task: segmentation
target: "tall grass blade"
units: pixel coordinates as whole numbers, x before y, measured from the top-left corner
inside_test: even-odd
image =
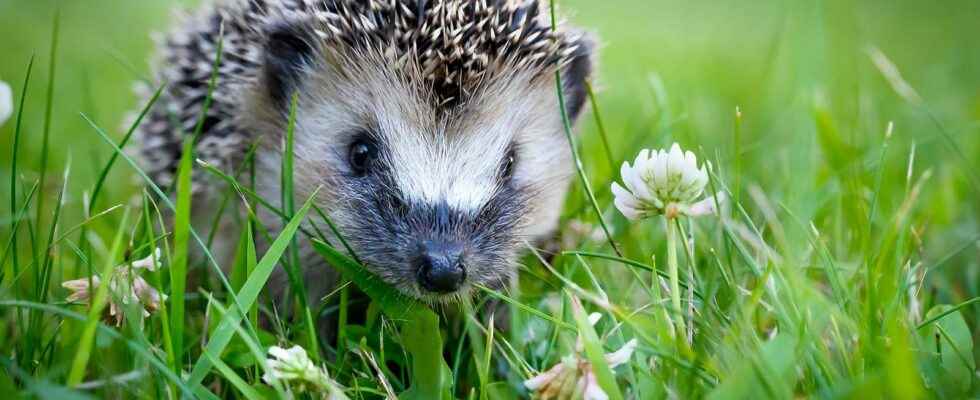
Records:
[[[616,166],[616,161],[613,156],[609,142],[605,124],[602,117],[593,87],[592,83],[587,81],[585,85],[586,90],[592,110],[593,117],[603,145],[603,149],[609,165],[611,173],[615,173],[618,170]]]
[[[60,24],[60,11],[56,10],[53,18],[52,31],[49,59],[49,69],[48,84],[45,102],[44,120],[42,134],[42,142],[38,169],[39,177],[39,186],[43,194],[46,187],[46,178],[48,166],[50,134],[51,130],[57,66],[57,54],[59,38]],[[36,209],[36,220],[39,227],[42,223],[44,214],[44,195],[38,197]]]
[[[615,377],[605,358],[605,353],[602,347],[602,343],[594,329],[580,301],[569,294],[571,301],[573,314],[584,349],[586,356],[590,363],[593,372],[599,385],[611,400],[622,400],[623,396],[616,382]]]
[[[18,210],[17,201],[18,167],[18,155],[20,151],[20,141],[22,134],[24,106],[34,65],[34,57],[32,56],[28,64],[24,79],[16,117],[15,127],[13,141],[11,148],[9,201],[11,213],[15,216]],[[12,275],[16,278],[20,273],[19,269],[20,265],[18,258],[18,231],[13,229],[10,233],[11,237]],[[17,309],[18,327],[26,327],[21,315],[20,310]],[[16,284],[12,284],[11,290],[15,295],[18,291]],[[19,219],[17,225],[19,228]]]
[[[601,210],[596,199],[589,180],[585,173],[580,154],[573,135],[571,121],[568,114],[564,92],[564,86],[562,82],[561,69],[555,72],[555,80],[558,99],[564,131],[574,162],[575,168],[581,183],[588,197],[590,203],[610,246],[618,256],[622,257],[623,255],[616,244],[605,221]],[[550,6],[552,30],[557,30],[557,19],[555,11],[555,0],[551,0]]]
[[[292,292],[300,307],[306,331],[308,349],[312,355],[313,361],[320,358],[316,331],[308,302],[306,289],[303,280],[296,238],[293,238],[287,252],[287,270],[292,288]],[[298,104],[299,94],[295,92],[291,99],[290,109],[282,159],[281,174],[281,186],[282,204],[284,216],[283,223],[292,218],[295,207],[294,189],[293,182],[294,148],[296,121],[296,115]]]
[[[124,245],[124,236],[128,227],[129,212],[127,208],[124,213],[114,238],[110,253],[100,274],[103,284],[99,285],[90,303],[90,309],[81,335],[78,342],[79,343],[67,380],[68,386],[74,386],[80,383],[84,377],[88,362],[92,351],[95,334],[105,307],[110,296],[108,279],[116,265],[115,261],[122,252]]]
[[[194,152],[194,141],[192,137],[185,137],[183,145],[182,155],[179,165],[177,179],[176,206],[173,228],[173,252],[171,265],[169,269],[170,277],[170,327],[173,343],[172,348],[180,366],[184,352],[183,340],[184,336],[184,326],[185,295],[189,256],[188,242],[191,225],[191,214],[192,180]]]
[[[119,153],[113,152],[109,159],[99,172],[97,180],[89,197],[87,214],[93,209],[97,207],[97,202],[102,191],[107,178],[119,156]],[[124,149],[142,122],[145,117],[156,103],[167,85],[161,85],[154,93],[150,99],[139,113],[135,121],[131,124],[123,138],[117,145],[120,149]]]
[[[234,297],[237,303],[222,318],[207,344],[205,351],[214,354],[221,354],[225,347],[231,339],[237,325],[241,322],[245,313],[255,302],[275,267],[286,250],[310,208],[316,193],[314,193],[286,226],[269,248],[246,281],[242,288]],[[210,370],[212,364],[203,356],[196,361],[188,381],[191,386],[198,386]]]

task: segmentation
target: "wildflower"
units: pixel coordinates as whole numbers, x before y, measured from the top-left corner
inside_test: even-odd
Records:
[[[265,382],[271,384],[277,381],[294,382],[301,392],[307,389],[319,389],[327,393],[327,400],[343,400],[347,399],[338,383],[331,379],[325,369],[315,365],[303,348],[297,345],[287,349],[276,346],[269,348],[268,353],[271,357],[266,362],[268,369],[262,378]]]
[[[12,92],[10,86],[4,82],[0,80],[0,127],[9,119],[13,112]]]
[[[679,217],[684,216],[696,217],[716,213],[716,205],[725,202],[724,192],[700,200],[708,180],[708,171],[710,163],[699,168],[696,157],[691,151],[684,152],[676,142],[668,150],[642,150],[632,165],[625,161],[621,168],[621,175],[625,188],[614,182],[611,188],[615,197],[614,204],[628,219],[635,220],[661,215],[666,218],[666,236],[668,273],[670,278],[672,312],[676,317],[676,321],[672,321],[669,314],[666,319],[674,328],[674,334],[688,336],[680,298],[679,277],[676,252],[677,236],[673,222]]]
[[[603,400],[608,399],[608,395],[602,390],[598,383],[591,364],[582,354],[584,350],[580,336],[576,345],[576,353],[563,357],[561,361],[550,369],[524,381],[525,387],[534,392],[536,398],[542,400],[569,400],[575,398],[580,398],[584,400]],[[629,361],[637,345],[636,339],[632,339],[616,351],[605,355],[605,361],[612,369]],[[600,314],[594,313],[589,316],[589,321],[593,326],[601,318]]]
[[[698,167],[696,157],[690,150],[684,153],[676,142],[669,150],[642,150],[631,165],[625,161],[621,168],[621,175],[625,188],[614,182],[612,186],[616,206],[628,219],[635,220],[660,215],[672,218],[682,215],[697,216],[715,213],[715,198],[711,197],[698,201],[708,181],[706,166]],[[722,201],[724,197],[718,196],[718,202]]]
[[[147,317],[158,309],[161,302],[166,300],[166,295],[160,293],[143,278],[138,274],[138,270],[144,269],[152,271],[159,267],[160,250],[156,249],[149,257],[116,267],[108,278],[108,285],[110,296],[107,312],[105,316],[106,321],[120,327],[124,318],[120,304],[139,304],[142,317]],[[63,282],[61,286],[73,292],[65,299],[69,302],[85,304],[89,304],[91,297],[102,281],[97,275]]]

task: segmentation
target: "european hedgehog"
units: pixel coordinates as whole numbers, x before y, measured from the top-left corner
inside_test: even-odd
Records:
[[[554,31],[546,8],[536,0],[240,0],[208,5],[161,41],[156,78],[167,87],[139,129],[145,170],[160,186],[172,185],[183,136],[194,131],[203,110],[219,43],[223,44],[214,95],[195,146],[195,157],[227,171],[237,171],[252,144],[256,144],[254,176],[258,193],[277,206],[281,202],[280,169],[291,105],[295,106],[294,191],[298,205],[320,187],[315,203],[334,221],[359,258],[378,276],[407,295],[437,304],[470,293],[476,284],[500,288],[512,281],[521,249],[554,232],[573,169],[556,88],[555,71],[561,72],[567,114],[574,123],[586,101],[586,82],[593,69],[593,42],[589,35],[563,26]],[[305,245],[301,245],[303,278],[312,296],[321,296],[336,284],[332,270]],[[199,171],[195,174],[195,212],[214,210],[218,179]],[[279,217],[267,212],[263,220],[275,229],[282,224]],[[224,227],[217,235],[233,243],[238,234]]]

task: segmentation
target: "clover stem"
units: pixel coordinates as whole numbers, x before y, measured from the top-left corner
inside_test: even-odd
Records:
[[[675,219],[667,216],[666,220],[667,254],[668,270],[671,287],[670,292],[673,308],[672,313],[677,316],[675,323],[676,327],[675,335],[680,338],[686,337],[687,332],[684,315],[682,310],[679,285],[679,275],[677,261],[677,254],[676,250],[677,244],[677,236],[674,224]]]
[[[652,275],[651,289],[656,302],[659,304],[663,298],[661,291],[661,276],[655,272]],[[663,317],[669,328],[670,335],[673,337],[676,331],[671,315],[671,312],[665,307],[663,310]],[[656,255],[652,257],[652,259],[655,270],[660,268],[657,264]]]

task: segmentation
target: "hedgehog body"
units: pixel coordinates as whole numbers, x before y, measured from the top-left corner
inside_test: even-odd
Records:
[[[519,249],[554,230],[572,169],[555,84],[555,71],[562,72],[568,117],[575,120],[585,100],[584,84],[592,69],[592,42],[572,29],[554,29],[537,0],[242,0],[219,3],[187,17],[181,26],[162,40],[156,78],[167,87],[140,127],[144,168],[159,186],[172,185],[184,138],[195,132],[195,157],[230,173],[238,174],[249,149],[255,144],[254,178],[259,194],[277,206],[281,198],[280,173],[285,136],[291,113],[295,114],[294,193],[299,204],[319,189],[316,202],[338,226],[356,253],[373,272],[408,295],[439,302],[466,293],[476,284],[500,287],[513,279]],[[334,282],[306,245],[303,254],[305,279],[313,296],[329,289]],[[218,207],[207,200],[219,185],[202,171],[195,171],[196,209],[212,210]],[[267,210],[260,214],[273,229],[281,224],[280,217]],[[218,234],[235,239],[232,228]],[[212,75],[216,83],[208,97]]]

